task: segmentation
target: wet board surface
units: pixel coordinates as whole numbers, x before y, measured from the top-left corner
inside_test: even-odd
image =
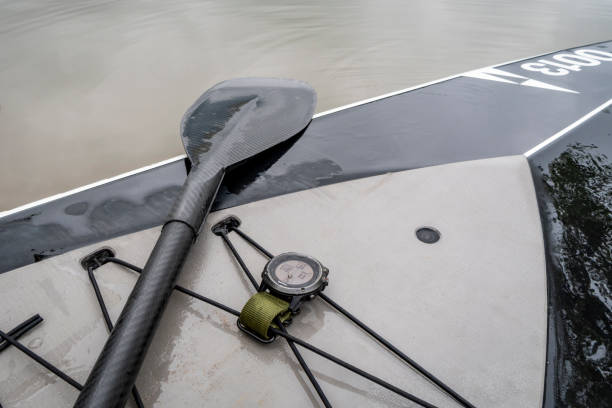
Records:
[[[542,234],[530,169],[524,156],[514,156],[445,165],[360,179],[258,201],[211,214],[209,225],[232,213],[243,219],[242,229],[272,252],[300,251],[315,257],[330,269],[330,286],[324,291],[473,403],[483,407],[539,407],[542,402],[546,345],[546,276]],[[237,329],[234,316],[179,293],[174,293],[137,382],[146,406],[284,406],[289,401],[299,407],[319,406],[320,401],[283,340],[267,346],[258,344]],[[79,258],[102,246],[111,246],[119,257],[142,267],[160,231],[157,227],[73,251],[0,275],[0,326],[5,332],[37,312],[46,320],[23,337],[21,341],[83,383],[108,334],[86,273],[79,265]],[[322,302],[315,299],[306,305],[289,329],[291,333],[441,407],[456,407],[455,403]],[[179,283],[239,310],[253,291],[223,242],[206,229],[188,260]],[[38,406],[57,407],[70,406],[78,393],[12,347],[0,353],[0,401],[5,408]],[[334,406],[412,406],[407,401],[304,350],[305,358]],[[106,264],[95,272],[112,319],[116,318],[137,277],[119,266]],[[257,278],[266,259],[234,236],[230,237]],[[418,242],[413,231],[424,225],[436,227],[443,236],[435,245]]]

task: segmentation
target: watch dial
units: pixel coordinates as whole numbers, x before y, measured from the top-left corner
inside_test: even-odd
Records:
[[[313,277],[315,273],[312,267],[308,264],[300,260],[288,260],[279,264],[275,269],[274,274],[277,280],[288,285],[302,285],[310,281]]]

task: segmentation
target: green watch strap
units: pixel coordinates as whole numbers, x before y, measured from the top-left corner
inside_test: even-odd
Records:
[[[292,316],[289,310],[289,303],[266,292],[258,292],[249,299],[241,311],[239,318],[240,323],[258,335],[267,340],[270,339],[268,331],[271,326],[277,328],[279,327],[274,323],[274,319],[279,317],[282,323]]]

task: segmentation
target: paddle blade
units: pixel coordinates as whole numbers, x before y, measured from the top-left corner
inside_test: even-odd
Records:
[[[316,94],[313,88],[304,82],[288,79],[260,78],[241,78],[222,82],[209,89],[186,111],[181,123],[181,136],[187,155],[194,166],[213,161],[218,166],[225,168],[257,154],[297,134],[305,128],[311,120],[316,104]]]

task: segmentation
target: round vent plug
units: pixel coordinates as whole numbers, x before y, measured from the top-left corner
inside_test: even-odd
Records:
[[[422,242],[429,244],[435,243],[440,240],[441,235],[439,231],[433,227],[425,226],[426,227],[421,227],[416,230],[416,235],[418,239]]]

